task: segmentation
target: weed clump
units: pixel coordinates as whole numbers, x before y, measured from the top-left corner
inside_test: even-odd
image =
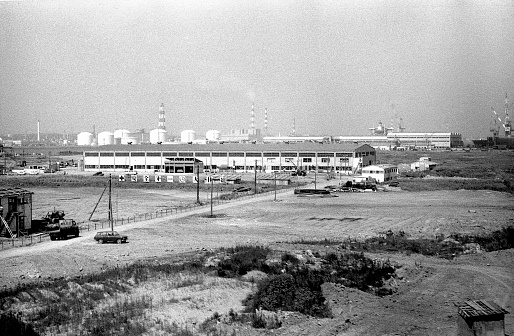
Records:
[[[37,336],[39,335],[33,328],[31,324],[26,323],[21,320],[21,315],[12,313],[2,313],[0,316],[0,334],[3,335],[29,336]]]
[[[220,262],[218,269],[218,275],[224,277],[235,277],[244,275],[250,271],[254,270],[258,270],[269,274],[270,273],[276,272],[276,269],[266,263],[267,258],[271,251],[271,249],[260,246],[238,246],[238,247],[227,249],[229,256]]]

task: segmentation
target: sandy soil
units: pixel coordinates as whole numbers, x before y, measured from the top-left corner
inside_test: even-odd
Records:
[[[59,276],[72,276],[142,259],[248,243],[264,244],[280,250],[302,252],[306,246],[287,243],[307,239],[338,239],[346,237],[362,238],[376,235],[390,229],[396,231],[402,230],[414,237],[433,237],[438,234],[489,232],[514,223],[514,204],[512,195],[488,191],[458,191],[416,192],[341,193],[338,197],[295,197],[291,191],[279,194],[275,202],[273,194],[218,205],[213,209],[218,218],[206,218],[209,207],[121,226],[116,229],[129,235],[129,243],[120,245],[97,245],[92,239],[94,232],[82,232],[81,237],[64,241],[44,242],[31,246],[0,251],[0,284],[8,286],[27,281],[38,281]],[[514,250],[509,250],[464,256],[452,261],[413,255],[376,255],[377,258],[388,258],[402,265],[397,293],[388,297],[380,298],[355,290],[327,284],[324,291],[335,315],[334,319],[317,319],[291,314],[284,314],[284,325],[272,333],[279,335],[454,335],[456,331],[457,311],[453,302],[469,299],[492,299],[511,312],[514,305]],[[67,213],[67,217],[85,221],[102,191],[86,189],[34,190],[34,214],[45,214],[51,204],[57,204]],[[118,212],[130,215],[152,211],[180,202],[194,201],[195,194],[177,194],[148,190],[120,190],[117,199]],[[509,313],[506,317],[506,334],[514,334],[514,315]],[[266,330],[238,329],[238,335],[272,334]],[[217,311],[226,312],[231,308],[238,309],[234,302],[220,301]],[[99,213],[106,211],[99,207]]]

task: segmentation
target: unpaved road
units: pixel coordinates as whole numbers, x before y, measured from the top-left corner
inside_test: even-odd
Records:
[[[247,199],[216,206],[214,210],[218,218],[207,218],[208,207],[193,211],[126,225],[116,228],[129,235],[129,243],[120,245],[98,245],[92,240],[93,232],[82,232],[81,237],[64,241],[45,242],[28,247],[0,251],[0,284],[11,286],[23,281],[36,281],[50,277],[71,276],[96,271],[102,268],[146,258],[248,243],[266,245],[285,250],[303,250],[305,246],[286,243],[299,240],[372,236],[388,230],[403,231],[414,237],[433,237],[437,234],[466,233],[484,233],[514,224],[514,199],[511,195],[488,191],[460,191],[415,192],[341,193],[338,198],[295,197],[291,191],[278,195],[279,202],[275,202],[273,193],[253,199]],[[503,251],[464,256],[452,261],[413,255],[386,255],[374,257],[390,258],[404,266],[398,271],[403,275],[397,294],[382,299],[355,290],[326,285],[325,294],[336,315],[334,319],[315,319],[289,314],[282,327],[272,333],[280,335],[455,335],[457,314],[453,302],[469,299],[492,299],[511,312],[514,305],[514,251]],[[156,193],[151,197],[138,190],[127,190],[128,195],[120,195],[119,207],[143,212],[161,204],[163,196]],[[75,209],[67,212],[86,215],[96,195],[91,195],[88,203],[83,198],[86,193],[66,189],[67,197],[81,197],[79,204],[88,204],[88,210]],[[506,317],[506,334],[514,334],[514,318],[509,313]],[[242,330],[241,335],[267,334],[265,331]],[[52,192],[45,193],[45,200],[51,204]],[[231,307],[221,307],[220,312]]]

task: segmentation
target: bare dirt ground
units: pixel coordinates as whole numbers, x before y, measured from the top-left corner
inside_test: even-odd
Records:
[[[280,250],[301,253],[311,246],[290,243],[302,240],[357,238],[371,237],[389,230],[402,230],[412,237],[433,237],[437,234],[466,233],[486,233],[514,224],[514,196],[496,191],[459,191],[341,193],[338,198],[296,197],[290,191],[278,194],[276,203],[273,194],[218,205],[213,209],[218,218],[206,218],[207,208],[125,225],[115,228],[129,236],[129,243],[120,245],[97,245],[93,239],[94,232],[82,232],[81,237],[62,241],[48,241],[31,246],[0,251],[0,285],[12,286],[22,282],[77,275],[139,260],[243,244],[265,245]],[[256,330],[249,327],[238,328],[237,335],[454,335],[456,331],[457,312],[454,302],[470,299],[487,299],[495,301],[511,313],[505,316],[506,333],[514,336],[514,250],[501,251],[468,255],[451,260],[414,255],[394,254],[372,255],[376,258],[389,259],[400,264],[397,291],[394,295],[382,298],[356,290],[328,284],[324,284],[324,293],[334,313],[333,319],[315,319],[292,313],[283,313],[283,326],[275,330]],[[168,306],[160,313],[162,317],[192,324],[202,321],[214,312],[226,313],[232,308],[241,309],[240,300],[251,290],[250,286],[239,286],[220,280],[220,287],[227,290],[195,290],[177,295],[188,296],[189,307],[182,301],[175,306]],[[97,189],[34,189],[34,218],[44,214],[58,204],[70,218],[85,222],[101,192]],[[118,214],[132,215],[156,210],[180,202],[192,202],[196,194],[157,190],[124,190],[113,197]],[[106,212],[105,204],[98,208],[99,215]],[[187,314],[188,309],[197,313]]]

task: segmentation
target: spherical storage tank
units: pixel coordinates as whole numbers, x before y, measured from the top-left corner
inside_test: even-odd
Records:
[[[185,130],[181,132],[181,142],[186,143],[187,143],[191,142],[195,140],[195,131],[191,130]]]
[[[150,131],[150,143],[154,144],[161,143],[165,142],[166,140],[167,131],[163,129],[155,129]]]
[[[208,130],[206,134],[206,140],[209,141],[219,141],[220,139],[221,133],[219,131],[215,130]]]
[[[110,145],[114,144],[114,134],[111,132],[106,131],[104,132],[100,132],[97,137],[98,138],[98,142],[97,140],[99,146],[106,145]]]
[[[130,131],[123,129],[119,129],[114,131],[114,140],[115,144],[119,144],[121,143],[121,139],[130,135]]]
[[[86,132],[82,132],[77,135],[77,145],[80,146],[91,146],[93,142],[94,138],[92,133]]]

